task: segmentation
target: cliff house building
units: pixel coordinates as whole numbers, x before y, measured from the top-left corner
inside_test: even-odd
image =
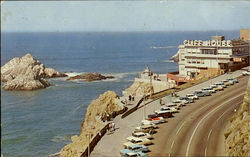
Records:
[[[212,40],[205,41],[199,40],[184,40],[183,45],[179,45],[179,52],[178,50],[179,58],[179,77],[185,78],[185,83],[187,80],[198,79],[204,77],[214,76],[222,74],[228,72],[236,70],[249,65],[249,43],[241,39],[237,40],[225,40],[225,36],[212,36]]]

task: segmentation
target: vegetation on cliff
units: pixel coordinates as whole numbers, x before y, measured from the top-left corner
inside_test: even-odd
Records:
[[[250,134],[250,81],[248,81],[248,85],[247,90],[244,97],[243,102],[240,106],[238,110],[233,116],[230,120],[230,128],[224,133],[225,139],[225,146],[226,152],[228,156],[250,156],[250,149],[249,151],[250,145],[250,138],[249,140]]]

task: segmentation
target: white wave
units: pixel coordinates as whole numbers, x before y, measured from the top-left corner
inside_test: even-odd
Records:
[[[68,72],[64,73],[69,76],[67,77],[72,77],[86,73],[87,72]]]
[[[163,62],[174,62],[174,60],[163,60]]]
[[[52,142],[56,142],[57,143],[71,140],[71,136],[69,135],[58,135],[54,136],[51,140]]]
[[[122,73],[101,73],[102,75],[107,76],[114,76],[114,78],[102,80],[92,81],[93,82],[100,82],[104,81],[105,82],[109,82],[118,81],[125,77],[133,75],[137,75],[141,72],[126,72]],[[66,72],[65,74],[69,75],[67,76],[69,77],[64,77],[52,78],[50,79],[55,80],[65,81],[70,77],[74,77],[72,76],[80,75],[85,73],[87,72]],[[81,84],[79,83],[90,83],[88,82],[87,82],[79,80],[75,79],[77,80],[69,80],[72,82]],[[58,86],[60,85],[55,85]]]
[[[156,49],[166,49],[175,48],[177,46],[152,46],[149,48]]]
[[[111,76],[109,75],[116,77],[114,78],[119,78],[120,79],[126,77],[126,76],[135,75],[139,74],[141,72],[126,72],[124,73],[104,73],[103,75],[107,76]]]

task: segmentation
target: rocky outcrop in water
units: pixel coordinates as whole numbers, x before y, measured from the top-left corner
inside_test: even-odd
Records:
[[[179,62],[179,51],[173,56],[172,56],[170,60],[173,60],[175,62]]]
[[[105,76],[101,74],[97,73],[84,73],[86,74],[77,75],[69,78],[66,80],[80,80],[88,82],[97,81],[102,80],[115,78],[112,76]]]
[[[1,68],[1,80],[4,84],[2,86],[4,90],[32,90],[44,88],[50,86],[49,82],[44,78],[63,77],[68,76],[66,75],[56,71],[55,70],[51,68],[47,68],[30,54],[29,53],[20,58],[16,57],[12,59],[7,63],[3,66]]]
[[[119,102],[115,100],[119,99],[118,95],[114,92],[112,91],[108,91],[98,97],[95,101],[94,99],[89,106],[88,106],[83,123],[82,123],[79,136],[76,135],[71,138],[73,142],[69,144],[64,147],[61,151],[60,156],[63,157],[78,157],[82,154],[81,153],[85,151],[88,145],[88,132],[92,138],[93,137],[98,134],[98,133],[107,123],[104,119],[109,115],[108,117],[115,117],[117,113],[125,109],[124,108]]]
[[[243,102],[236,113],[234,115],[230,120],[230,128],[224,133],[225,139],[225,148],[228,156],[250,156],[250,138],[249,140],[250,134],[250,81],[248,81],[248,87],[244,97]]]

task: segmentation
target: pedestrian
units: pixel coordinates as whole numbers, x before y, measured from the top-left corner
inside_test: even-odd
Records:
[[[107,121],[109,121],[109,114],[107,114]]]
[[[116,123],[112,122],[112,130],[115,131],[115,124]]]
[[[131,95],[129,95],[129,101],[131,101]]]
[[[134,101],[134,95],[132,98],[132,101]]]

